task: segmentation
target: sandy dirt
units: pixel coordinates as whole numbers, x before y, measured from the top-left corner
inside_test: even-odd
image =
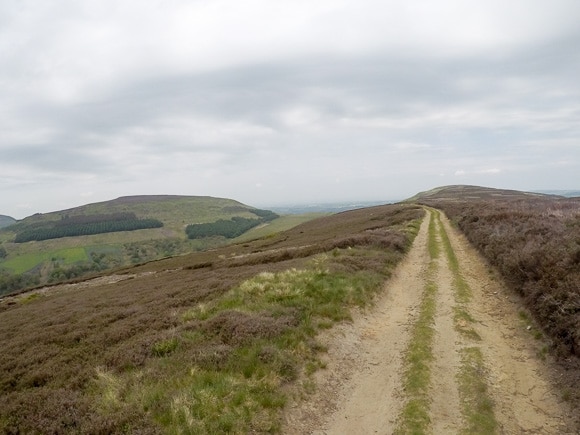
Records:
[[[317,392],[293,403],[285,414],[283,434],[390,434],[394,432],[407,399],[403,386],[405,363],[404,356],[410,340],[410,332],[417,316],[430,260],[427,250],[428,215],[411,249],[386,285],[384,292],[371,311],[356,314],[353,323],[339,325],[322,338],[328,347],[327,368],[316,373]],[[572,425],[571,411],[557,390],[549,381],[550,367],[537,353],[542,344],[534,338],[518,314],[521,308],[517,300],[458,232],[450,226],[443,215],[442,222],[459,262],[461,272],[473,292],[472,300],[464,306],[476,321],[472,326],[482,339],[476,342],[484,357],[486,372],[482,373],[488,386],[488,392],[493,399],[498,434],[577,434]],[[455,304],[453,278],[439,237],[442,255],[437,260],[437,311],[433,326],[435,334],[432,346],[434,358],[431,363],[430,414],[431,425],[428,433],[452,434],[461,432],[464,427],[457,382],[461,349],[474,344],[455,329],[453,317]]]

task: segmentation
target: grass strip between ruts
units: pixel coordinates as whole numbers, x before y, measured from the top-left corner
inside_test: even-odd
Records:
[[[430,423],[429,412],[430,407],[429,396],[429,389],[431,381],[431,371],[430,364],[433,359],[432,346],[434,331],[433,327],[436,310],[436,296],[438,288],[434,280],[438,266],[435,261],[439,256],[439,248],[437,238],[437,230],[434,215],[438,212],[429,210],[428,249],[430,260],[427,279],[419,309],[419,316],[413,327],[405,359],[406,368],[404,382],[404,388],[408,399],[402,411],[395,434],[412,434],[425,433]]]

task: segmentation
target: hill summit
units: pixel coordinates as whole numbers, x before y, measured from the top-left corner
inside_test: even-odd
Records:
[[[442,200],[446,201],[459,200],[469,200],[502,199],[515,199],[546,198],[557,198],[561,196],[540,193],[517,191],[518,190],[501,189],[477,186],[469,185],[449,185],[435,188],[427,191],[421,192],[408,199],[404,202],[420,202],[424,200]]]

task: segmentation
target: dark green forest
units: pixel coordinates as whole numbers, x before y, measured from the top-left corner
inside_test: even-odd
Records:
[[[234,217],[229,220],[220,219],[215,222],[210,223],[192,224],[187,226],[185,230],[189,239],[196,239],[219,236],[231,239],[239,236],[251,229],[259,225],[275,219],[280,216],[273,212],[268,210],[253,209],[250,211],[259,218],[252,218]]]
[[[138,219],[134,213],[114,213],[110,214],[91,215],[87,216],[83,215],[69,217],[65,215],[60,221],[44,222],[43,223],[25,228],[17,232],[14,241],[16,243],[22,243],[32,241],[38,241],[68,237],[81,236],[123,231],[131,231],[143,229],[159,228],[163,226],[162,222],[156,219]]]

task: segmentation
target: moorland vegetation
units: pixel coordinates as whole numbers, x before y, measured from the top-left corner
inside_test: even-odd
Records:
[[[288,400],[306,396],[315,389],[312,373],[324,366],[324,350],[317,337],[319,332],[351,317],[351,309],[367,306],[411,244],[425,211],[415,205],[391,205],[347,212],[313,220],[283,232],[219,249],[171,258],[119,270],[111,277],[3,298],[0,302],[0,331],[3,347],[0,357],[0,433],[173,433],[276,432],[280,430],[280,412]]]
[[[141,264],[146,259],[155,259],[162,250],[167,257],[178,252],[185,239],[185,224],[194,222],[202,228],[227,228],[222,222],[263,223],[273,215],[233,203],[214,203],[211,213],[189,220],[176,211],[180,221],[167,223],[159,214],[150,215],[164,222],[164,230],[181,232],[181,238],[125,239],[122,246],[134,266],[117,269],[114,275],[87,282],[80,281],[0,299],[0,333],[4,350],[0,355],[0,431],[7,433],[169,433],[275,432],[280,430],[280,412],[290,398],[298,400],[316,388],[311,375],[324,365],[324,348],[317,339],[318,332],[350,317],[350,309],[367,306],[411,244],[424,211],[413,202],[443,210],[524,303],[542,332],[550,341],[552,350],[566,372],[560,384],[579,385],[580,375],[580,199],[465,186],[450,186],[419,194],[410,203],[361,209],[313,220],[286,231],[262,233],[263,237],[225,246],[227,233],[187,241],[220,240],[219,244],[198,245],[217,249]],[[75,277],[78,257],[90,256],[95,273],[127,264],[112,244],[92,241],[92,245],[50,250],[50,275],[55,282]],[[31,279],[32,275],[1,272],[0,289],[12,279]],[[580,390],[569,387],[563,396],[576,405],[580,402]],[[22,244],[0,251],[2,264],[6,264]],[[144,206],[136,198],[123,203],[125,213],[130,205]],[[23,281],[15,286],[30,286],[36,283]],[[92,212],[103,215],[102,207]]]

